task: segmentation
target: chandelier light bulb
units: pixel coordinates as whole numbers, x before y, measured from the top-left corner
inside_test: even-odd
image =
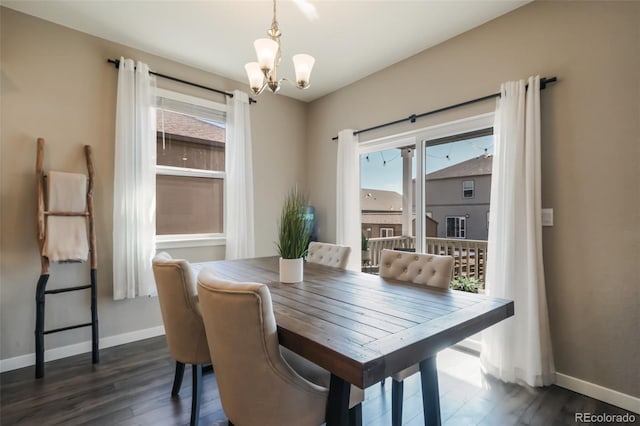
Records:
[[[255,40],[254,45],[260,68],[266,77],[274,68],[275,60],[279,47],[277,42],[271,39],[266,38],[263,38]]]
[[[264,77],[263,73],[259,66],[258,62],[250,62],[245,65],[245,69],[248,77],[250,86],[255,95],[261,92],[264,85],[263,81]]]
[[[303,89],[307,88],[309,86],[310,76],[315,60],[311,55],[305,54],[297,54],[292,57],[294,65],[296,77],[296,84],[298,88]]]

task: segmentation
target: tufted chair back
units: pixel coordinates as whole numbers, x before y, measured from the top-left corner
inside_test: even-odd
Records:
[[[196,278],[187,260],[173,259],[166,251],[156,255],[153,260],[153,271],[156,283],[161,311],[169,350],[173,358],[182,363],[195,364],[204,364],[210,362],[210,354],[196,292]]]
[[[311,383],[295,372],[283,358],[280,351],[277,329],[269,289],[265,284],[229,282],[217,278],[211,270],[205,268],[198,274],[198,293],[223,409],[231,422],[238,425],[278,426],[282,425],[317,426],[324,422],[329,389]]]
[[[327,243],[315,242],[311,242],[309,245],[307,259],[308,262],[315,263],[342,269],[346,268],[351,250],[351,247]]]
[[[381,277],[442,288],[448,288],[452,277],[454,261],[453,257],[428,254],[423,254],[397,251],[384,249],[381,254],[380,267],[379,271]]]

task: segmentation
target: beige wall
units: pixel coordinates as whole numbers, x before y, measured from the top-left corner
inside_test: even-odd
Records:
[[[359,129],[496,92],[503,81],[525,78],[530,75],[557,76],[560,80],[542,93],[542,140],[543,206],[555,208],[555,227],[543,229],[545,269],[555,361],[558,372],[638,397],[640,393],[640,222],[640,165],[640,2],[534,2],[460,36],[410,58],[312,103],[309,110],[308,159],[311,200],[317,207],[321,240],[335,240],[335,183],[336,143],[330,140],[343,128]],[[494,102],[484,103],[420,121],[415,124],[384,129],[385,135],[493,110]],[[384,133],[362,135],[376,138]],[[604,221],[608,226],[593,226]]]
[[[244,84],[232,81],[161,58],[93,37],[0,7],[1,21],[1,160],[0,360],[34,352],[35,286],[40,270],[35,230],[35,169],[36,137],[43,137],[47,140],[45,168],[84,172],[81,145],[91,144],[94,150],[96,177],[95,197],[99,263],[98,274],[100,335],[106,337],[162,325],[156,298],[150,298],[113,302],[112,297],[112,215],[115,101],[117,72],[105,59],[123,56],[146,61],[152,69],[225,90],[246,89]],[[285,97],[267,95],[251,106],[256,216],[256,251],[258,255],[275,254],[276,226],[281,200],[289,189],[297,183],[305,187],[305,164],[306,104]],[[88,319],[88,300],[86,295],[70,293],[64,296],[50,296],[47,302],[47,325],[60,326]],[[88,274],[84,265],[53,265],[49,287],[88,282]],[[46,349],[90,340],[89,329],[83,329],[47,336]],[[204,249],[191,248],[170,250],[174,255],[197,261],[224,257],[224,246]],[[158,80],[159,86],[224,103],[224,97],[198,89]]]

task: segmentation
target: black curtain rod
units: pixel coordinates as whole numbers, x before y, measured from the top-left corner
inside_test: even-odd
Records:
[[[220,90],[195,83],[174,77],[152,71],[149,71],[149,73],[155,76],[188,85],[202,89],[211,91],[230,97],[235,96],[231,93]],[[108,59],[107,62],[113,64],[116,69],[118,69],[120,64],[120,59]],[[257,103],[257,101],[250,97],[249,99],[249,103]]]
[[[398,124],[408,121],[415,123],[417,119],[438,113],[475,103],[502,96],[501,93],[494,93],[485,96],[460,103],[448,106],[420,114],[412,114],[411,116],[393,121],[382,124],[353,132],[354,136],[363,133]],[[546,84],[556,82],[558,78],[554,77],[540,79],[540,89],[542,90],[546,88]],[[338,140],[337,135],[331,139],[334,140]]]

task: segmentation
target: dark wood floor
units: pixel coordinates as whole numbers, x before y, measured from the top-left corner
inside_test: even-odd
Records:
[[[45,378],[35,381],[33,367],[3,373],[0,377],[0,422],[3,426],[14,425],[185,425],[189,423],[191,389],[190,374],[187,370],[179,398],[172,399],[170,395],[174,364],[167,351],[164,336],[101,350],[101,363],[93,366],[87,354],[47,363]],[[539,390],[504,384],[481,375],[477,356],[451,349],[441,353],[438,357],[443,425],[575,425],[574,416],[576,412],[624,414],[624,410],[555,386]],[[377,385],[367,389],[363,410],[363,422],[368,426],[390,425],[390,382],[384,387]],[[214,374],[205,374],[201,413],[201,425],[226,425],[226,418],[222,409]],[[407,426],[423,425],[418,375],[405,381],[404,422]],[[636,415],[636,424],[640,424],[640,416]]]

